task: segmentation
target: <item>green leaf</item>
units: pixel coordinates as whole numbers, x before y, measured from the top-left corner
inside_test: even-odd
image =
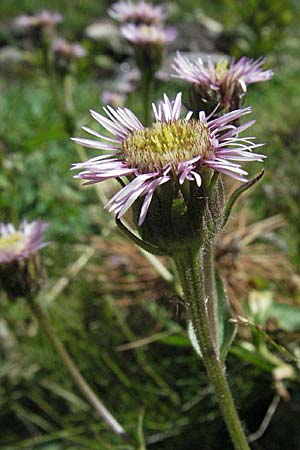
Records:
[[[224,218],[222,226],[223,227],[225,226],[229,218],[232,209],[236,201],[242,193],[246,192],[249,189],[255,184],[262,178],[264,174],[264,170],[262,170],[259,175],[258,175],[252,179],[247,182],[243,184],[231,194],[231,196],[229,199],[225,209]]]
[[[189,321],[188,324],[188,335],[193,348],[199,357],[202,358],[202,353],[197,339],[195,331],[193,325],[191,321]]]
[[[261,355],[256,351],[255,347],[248,343],[241,343],[243,344],[231,346],[230,353],[236,356],[242,360],[246,361],[254,365],[263,371],[272,372],[276,366],[276,365],[267,360]]]
[[[235,323],[229,322],[230,317],[229,307],[229,303],[228,299],[227,294],[224,288],[223,282],[218,272],[216,270],[216,280],[217,302],[217,334],[220,353],[221,358],[224,363],[226,358],[233,341],[236,334],[237,328],[237,324]]]
[[[277,319],[279,325],[283,330],[292,332],[300,330],[300,308],[286,304],[282,304],[274,302],[269,311],[269,315]]]
[[[185,347],[190,347],[191,344],[189,339],[187,336],[179,335],[173,335],[171,336],[167,336],[159,339],[158,341],[170,346]]]

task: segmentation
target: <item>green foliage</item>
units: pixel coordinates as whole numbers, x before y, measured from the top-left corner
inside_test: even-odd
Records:
[[[266,142],[265,153],[268,157],[265,163],[265,173],[263,186],[252,193],[251,198],[256,210],[263,216],[267,217],[279,213],[286,218],[288,225],[283,235],[288,244],[288,250],[297,265],[300,260],[299,207],[300,185],[298,181],[300,158],[299,144],[298,109],[298,101],[300,93],[298,78],[300,52],[294,46],[294,42],[290,41],[286,49],[286,54],[275,72],[274,78],[270,83],[256,90],[249,90],[248,103],[253,105],[257,120],[254,130],[262,142]],[[299,38],[296,33],[295,38]]]
[[[242,0],[238,1],[232,0],[224,0],[225,5],[224,16],[225,22],[236,36],[233,48],[231,49],[235,56],[240,56],[246,54],[255,58],[265,55],[277,49],[278,45],[286,35],[288,27],[293,23],[295,24],[299,13],[299,6],[292,0],[283,1],[279,0]]]
[[[82,29],[82,26],[88,25],[93,19],[105,14],[106,11],[109,5],[109,2],[105,0],[98,1],[92,0],[85,0],[84,3],[80,0],[23,0],[21,5],[19,0],[1,0],[1,14],[3,19],[7,21],[14,19],[15,15],[26,14],[30,14],[34,13],[38,10],[47,9],[60,12],[64,17],[64,23],[63,27],[73,34],[74,33],[80,33]]]
[[[276,318],[281,329],[292,332],[299,332],[300,328],[300,312],[299,308],[291,305],[285,304],[274,303],[271,308],[269,313],[272,317]]]

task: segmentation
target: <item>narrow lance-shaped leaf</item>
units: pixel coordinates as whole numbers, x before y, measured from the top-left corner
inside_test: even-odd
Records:
[[[228,220],[233,207],[236,201],[241,194],[245,192],[255,184],[262,178],[264,174],[264,170],[262,170],[259,175],[258,175],[252,179],[247,182],[243,184],[237,189],[233,192],[227,203],[224,215],[224,218],[222,226],[223,227],[225,226]]]
[[[236,334],[237,328],[237,324],[229,321],[230,318],[228,297],[224,288],[223,282],[217,270],[215,275],[216,279],[217,303],[217,331],[218,345],[219,347],[221,360],[224,362],[227,356],[229,350]]]

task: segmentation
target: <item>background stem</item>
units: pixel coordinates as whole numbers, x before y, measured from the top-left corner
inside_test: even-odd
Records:
[[[125,430],[111,414],[106,408],[96,395],[80,373],[64,346],[55,333],[46,314],[41,307],[33,297],[27,297],[26,299],[31,310],[38,323],[47,335],[53,346],[61,358],[73,379],[76,384],[89,402],[94,408],[98,414],[117,435],[126,436]]]
[[[151,103],[153,86],[154,82],[152,74],[147,71],[143,71],[141,75],[141,86],[143,102],[143,125],[146,127],[150,126],[152,122],[151,117]]]

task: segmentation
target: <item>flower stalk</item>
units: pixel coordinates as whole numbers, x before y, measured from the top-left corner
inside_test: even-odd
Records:
[[[55,333],[52,327],[47,315],[33,296],[27,296],[26,299],[31,311],[38,323],[45,333],[66,367],[73,380],[88,401],[93,407],[101,418],[112,430],[116,434],[122,437],[126,438],[126,433],[124,429],[103,404],[96,395],[80,373],[71,357],[62,343]]]
[[[203,262],[205,282],[205,294],[207,299],[207,303],[208,317],[210,325],[211,333],[211,337],[216,355],[219,357],[218,339],[217,330],[217,310],[216,293],[215,270],[214,247],[214,241],[209,240],[206,244],[203,257],[204,261]]]
[[[213,386],[218,400],[219,407],[234,446],[235,450],[250,450],[249,446],[240,421],[225,375],[225,368],[221,362],[216,351],[209,317],[210,315],[208,305],[207,289],[210,284],[206,282],[207,272],[203,270],[205,257],[203,247],[196,252],[192,247],[173,257],[175,263],[177,268],[184,293],[185,301],[199,346],[201,350],[203,362],[209,379]]]
[[[241,167],[240,162],[264,160],[265,156],[252,151],[262,145],[252,142],[252,137],[241,138],[240,133],[252,125],[253,120],[240,125],[240,118],[252,111],[248,108],[234,110],[216,117],[201,110],[197,118],[190,110],[185,117],[181,117],[182,101],[180,92],[172,101],[167,96],[157,105],[153,103],[154,122],[149,126],[147,108],[145,114],[146,127],[129,109],[104,107],[105,116],[91,110],[91,115],[97,122],[109,131],[112,137],[105,136],[86,127],[82,129],[98,139],[72,138],[76,143],[88,147],[104,150],[105,152],[82,163],[73,164],[72,169],[81,171],[76,177],[84,180],[87,185],[101,182],[111,178],[122,180],[121,188],[109,201],[106,206],[115,215],[118,226],[125,235],[143,249],[155,255],[171,256],[177,269],[192,326],[207,373],[216,393],[220,409],[233,443],[235,450],[250,450],[225,375],[225,357],[234,336],[235,328],[226,326],[226,296],[216,276],[214,264],[214,237],[226,223],[236,199],[257,181],[261,176],[247,182],[247,172]],[[150,64],[139,65],[144,76],[143,82],[145,109],[149,103],[151,77],[156,72],[149,70]],[[221,175],[224,174],[245,183],[233,193],[227,202]],[[130,208],[133,214],[133,222],[139,232],[139,236],[124,225],[120,220]],[[136,61],[146,61],[140,52]],[[132,27],[126,31],[133,32]]]

